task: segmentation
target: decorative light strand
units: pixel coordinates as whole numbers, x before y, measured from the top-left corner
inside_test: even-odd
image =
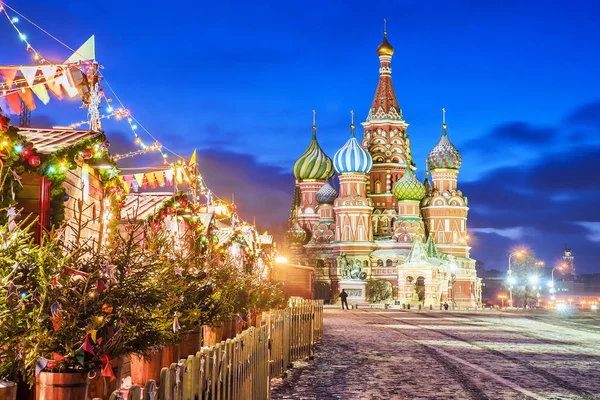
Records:
[[[34,48],[28,40],[26,35],[15,25],[19,22],[19,18],[15,16],[16,17],[11,17],[6,10],[6,8],[10,8],[14,12],[21,15],[5,3],[0,5],[0,9],[4,14],[10,23],[18,34],[20,39],[24,41],[27,46],[27,52],[33,52],[34,56],[33,55],[34,60],[42,64],[48,61],[36,50]]]

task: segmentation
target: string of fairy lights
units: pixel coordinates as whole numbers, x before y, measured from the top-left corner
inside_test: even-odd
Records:
[[[117,155],[113,157],[114,161],[154,151],[161,153],[163,165],[173,167],[187,166],[188,162],[185,158],[161,144],[157,138],[137,119],[132,114],[130,109],[126,107],[107,80],[105,76],[100,74],[103,83],[110,91],[120,106],[116,108],[110,104],[111,100],[103,96],[108,104],[105,113],[100,115],[99,119],[109,119],[113,118],[118,121],[126,120],[134,136],[134,143],[141,149],[131,152]],[[63,66],[64,64],[55,64],[50,62],[32,45],[24,31],[18,27],[19,17],[28,22],[39,30],[71,51],[76,54],[78,52],[12,7],[4,2],[0,2],[0,9],[26,46],[26,50],[33,54],[33,60],[44,65]],[[207,198],[207,204],[227,205],[227,203],[215,195],[207,186],[201,174],[196,171],[195,176],[197,180],[197,189]],[[149,145],[144,142],[138,133],[142,129],[154,142]],[[88,121],[80,121],[69,125],[70,129],[75,129],[91,123]],[[167,151],[179,159],[175,162],[169,162]],[[10,94],[10,90],[5,90],[0,95]],[[9,10],[16,15],[11,16],[8,11]],[[233,201],[230,205],[235,208]]]

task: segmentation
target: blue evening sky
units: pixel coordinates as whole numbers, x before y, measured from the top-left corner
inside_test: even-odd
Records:
[[[74,48],[95,33],[98,60],[104,67],[103,74],[128,109],[166,146],[188,158],[193,148],[200,149],[200,165],[208,183],[219,196],[229,199],[234,192],[243,218],[257,217],[258,225],[275,231],[286,220],[293,187],[290,168],[310,140],[311,109],[317,109],[319,142],[330,157],[347,140],[350,110],[355,110],[359,122],[365,120],[378,80],[378,61],[375,50],[382,38],[382,19],[388,18],[388,38],[396,49],[392,64],[394,86],[407,123],[419,177],[423,176],[425,158],[440,136],[441,108],[446,107],[450,138],[464,156],[458,184],[470,201],[469,227],[473,229],[473,256],[486,262],[486,268],[504,268],[509,249],[526,244],[551,266],[558,260],[565,242],[575,251],[576,268],[581,272],[600,272],[597,257],[600,241],[600,214],[593,205],[600,194],[599,178],[593,171],[600,155],[599,3],[591,1],[293,1],[289,2],[205,1],[118,1],[14,0],[7,3]],[[34,111],[34,124],[66,125],[87,118],[76,101],[53,102]],[[0,64],[31,64],[31,57],[7,20],[0,14]],[[50,59],[66,59],[70,52],[22,19],[18,23],[36,49]],[[126,124],[110,121],[104,125],[116,150],[134,150],[132,135]],[[134,160],[139,165],[161,165],[159,156]]]

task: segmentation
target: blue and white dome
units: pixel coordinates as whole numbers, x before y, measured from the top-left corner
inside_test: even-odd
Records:
[[[373,162],[369,153],[362,148],[352,133],[352,136],[341,149],[336,152],[334,156],[334,168],[339,174],[348,173],[369,173],[372,167]]]

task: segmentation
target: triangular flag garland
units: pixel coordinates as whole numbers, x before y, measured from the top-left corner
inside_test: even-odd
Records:
[[[64,99],[63,88],[67,95],[72,98],[79,95],[78,85],[85,85],[85,73],[76,67],[40,66],[12,68],[0,68],[0,75],[4,80],[3,90],[0,96],[6,98],[10,106],[8,111],[14,114],[21,114],[22,108],[18,101],[19,95],[29,110],[33,110],[36,108],[33,93],[46,105],[49,101],[49,96],[48,91],[52,92],[60,100]],[[16,75],[20,70],[22,78]],[[42,72],[38,76],[38,71]],[[77,79],[73,74],[77,74]]]
[[[123,175],[119,177],[123,184],[124,188],[127,193],[131,192],[136,192],[139,188],[146,189],[149,187],[153,189],[159,187],[172,186],[176,180],[180,184],[188,180],[188,175],[184,168],[177,168],[173,169],[158,171],[154,171],[143,173],[139,173],[131,175]]]

